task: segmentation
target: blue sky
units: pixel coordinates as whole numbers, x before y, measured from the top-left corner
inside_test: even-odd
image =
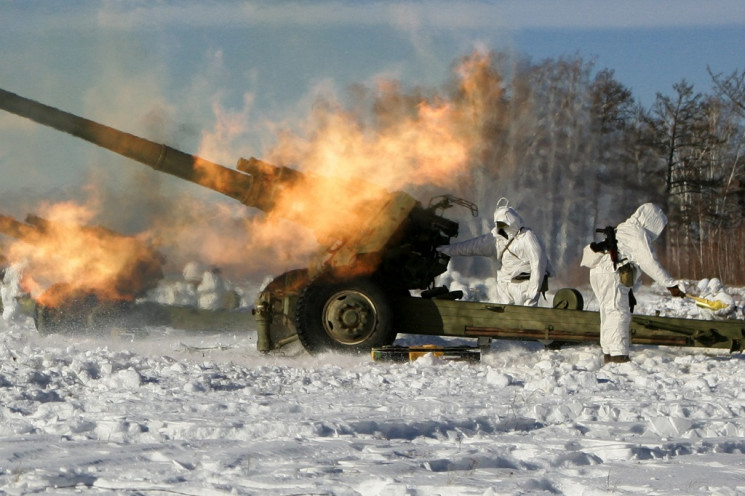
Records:
[[[1,2],[0,57],[0,87],[194,153],[198,151],[203,134],[216,128],[216,109],[245,122],[246,130],[223,139],[224,148],[209,158],[232,166],[238,156],[259,155],[271,144],[276,123],[304,119],[309,104],[318,93],[341,94],[348,84],[369,83],[382,76],[398,79],[408,86],[444,84],[453,60],[479,47],[516,52],[533,60],[578,55],[614,72],[644,105],[652,104],[656,92],[671,94],[673,84],[685,78],[700,92],[711,89],[707,67],[725,74],[745,68],[745,3],[739,0],[521,1],[413,1],[407,2],[333,1],[304,2],[298,1],[80,1],[58,2],[27,0]],[[0,192],[70,188],[87,179],[106,157],[71,138],[37,128],[4,113],[0,115],[0,171],[4,178]],[[154,116],[165,116],[168,125],[160,125]]]

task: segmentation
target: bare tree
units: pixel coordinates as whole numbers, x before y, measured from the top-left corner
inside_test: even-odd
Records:
[[[727,76],[712,73],[711,69],[707,67],[707,70],[711,77],[718,94],[723,97],[729,100],[733,106],[734,111],[738,113],[741,117],[745,117],[745,70],[739,71],[735,71]]]
[[[702,155],[702,151],[709,143],[701,138],[705,128],[705,110],[701,102],[703,98],[700,93],[694,93],[693,87],[684,80],[673,85],[675,94],[672,98],[658,93],[647,120],[650,142],[659,154],[665,181],[663,208],[666,212],[670,221],[667,231],[667,254],[677,273],[682,273],[687,269],[685,261],[688,257],[685,252],[691,245],[691,221],[693,214],[691,210],[691,188],[696,181],[698,162]]]
[[[613,71],[605,69],[598,72],[591,87],[593,102],[593,120],[598,142],[596,172],[594,176],[595,226],[616,221],[626,213],[634,209],[653,183],[646,178],[639,167],[645,163],[643,149],[639,147],[639,109],[632,96],[631,91],[615,79]]]
[[[421,103],[452,106],[459,122],[455,130],[472,141],[469,174],[454,176],[448,190],[473,201],[488,213],[475,220],[464,213],[460,219],[464,236],[478,235],[491,228],[491,211],[499,197],[506,196],[545,241],[554,266],[566,281],[570,281],[583,247],[599,226],[621,222],[640,204],[649,200],[660,204],[668,215],[670,225],[663,236],[665,264],[683,277],[719,276],[728,281],[745,281],[745,269],[739,267],[745,235],[745,165],[743,121],[745,117],[745,71],[726,76],[711,74],[717,92],[710,96],[699,94],[684,80],[674,85],[670,97],[659,93],[649,110],[637,105],[630,90],[616,80],[613,70],[603,69],[594,73],[594,64],[575,56],[536,62],[499,52],[475,52],[454,61],[451,80],[442,88],[404,88],[393,80],[372,89],[361,86],[350,88],[351,103],[345,110],[366,128],[381,132],[417,114]],[[486,262],[472,259],[458,262],[460,268],[476,275],[490,270]]]

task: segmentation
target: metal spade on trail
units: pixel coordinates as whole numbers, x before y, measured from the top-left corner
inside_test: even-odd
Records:
[[[728,305],[723,302],[715,300],[711,300],[700,297],[695,296],[685,292],[685,297],[694,300],[697,306],[714,310],[719,310],[727,307]]]

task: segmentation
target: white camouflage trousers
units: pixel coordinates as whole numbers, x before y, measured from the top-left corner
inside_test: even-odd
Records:
[[[629,354],[631,312],[629,304],[629,294],[630,288],[620,283],[618,272],[607,272],[592,268],[590,272],[590,282],[594,293],[598,299],[601,323],[600,330],[600,343],[603,353],[615,356]]]

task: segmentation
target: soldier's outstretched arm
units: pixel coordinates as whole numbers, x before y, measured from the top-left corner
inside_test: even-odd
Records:
[[[441,252],[449,256],[477,256],[496,257],[497,251],[494,236],[490,233],[478,237],[463,241],[441,246],[436,249]]]

